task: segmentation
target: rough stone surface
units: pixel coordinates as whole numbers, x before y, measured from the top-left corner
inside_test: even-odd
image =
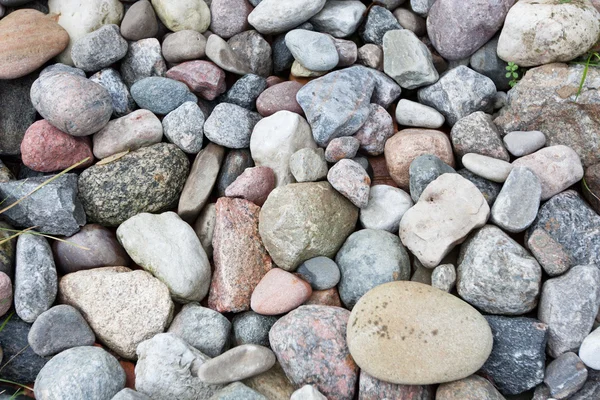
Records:
[[[225,92],[226,88],[225,79],[225,72],[216,65],[211,62],[200,60],[195,60],[182,63],[168,70],[166,77],[186,83],[190,90],[207,100],[214,100],[216,97]]]
[[[252,12],[253,8],[246,0],[212,0],[210,5],[211,19],[210,30],[214,33],[225,39],[229,38],[248,29],[248,15]]]
[[[455,173],[455,170],[439,158],[433,155],[421,155],[413,160],[410,165],[409,171],[410,181],[410,191],[411,197],[414,202],[418,202],[422,193],[430,183],[445,173]]]
[[[17,239],[13,238],[4,242],[0,245],[0,272],[4,273],[10,277],[13,277],[14,267],[15,254],[15,250]],[[4,228],[0,230],[0,240],[5,240],[14,234],[3,229],[13,229],[12,226],[0,220],[0,228]]]
[[[141,393],[128,388],[125,388],[117,393],[111,400],[152,400],[147,396]]]
[[[196,221],[194,223],[193,227],[209,259],[212,259],[213,255],[213,250],[212,241],[214,232],[214,228],[216,220],[216,203],[208,203],[202,210]]]
[[[267,80],[260,76],[253,74],[247,74],[236,81],[231,87],[226,94],[221,97],[221,100],[226,103],[234,104],[252,111],[256,109],[256,100],[267,87]]]
[[[260,207],[264,204],[269,194],[275,187],[275,176],[272,170],[267,167],[253,167],[245,170],[226,190],[225,195],[228,197],[240,197],[252,202]]]
[[[278,319],[276,316],[266,316],[257,314],[254,310],[236,314],[233,318],[232,322],[233,330],[233,339],[235,345],[252,344],[268,347],[270,346],[269,339],[269,332],[271,328]]]
[[[151,76],[137,81],[131,87],[131,95],[139,106],[157,114],[165,115],[177,108],[187,101],[197,102],[196,96],[192,94],[184,83],[168,78]]]
[[[427,385],[403,385],[386,382],[375,378],[361,370],[359,381],[359,398],[363,400],[375,400],[393,398],[417,400],[433,400],[435,395],[433,386]]]
[[[371,187],[369,194],[369,200],[366,207],[360,209],[360,223],[364,228],[385,230],[397,234],[400,222],[405,212],[413,206],[413,202],[409,194],[402,190],[388,185],[376,185]]]
[[[432,271],[431,278],[431,285],[436,288],[437,288],[446,292],[451,292],[456,284],[456,270],[453,264],[443,264],[438,266]]]
[[[128,51],[126,55],[121,61],[120,71],[125,83],[130,87],[136,82],[147,77],[158,76],[160,77],[165,75],[167,69],[165,61],[162,56],[160,42],[154,38],[149,38],[130,43]]]
[[[304,280],[309,283],[314,290],[325,290],[330,289],[336,286],[340,279],[340,271],[338,265],[332,260],[326,257],[321,256],[307,260],[300,265],[296,272]]]
[[[254,167],[254,163],[249,149],[243,149],[235,150],[229,150],[223,162],[217,178],[216,187],[216,192],[218,197],[225,197],[226,188],[232,183],[248,168]]]
[[[310,284],[297,276],[280,268],[274,268],[267,272],[253,291],[251,299],[251,306],[252,310],[262,315],[277,315],[284,314],[296,308],[305,302],[311,296],[312,292]]]
[[[443,400],[498,400],[506,400],[498,391],[491,382],[484,378],[476,375],[473,375],[457,381],[440,385],[436,392],[436,399]]]
[[[384,35],[389,31],[402,29],[402,28],[392,13],[385,8],[378,5],[369,8],[369,11],[359,31],[361,37],[365,43],[371,43],[379,45],[383,44]]]
[[[31,102],[30,95],[31,86],[36,78],[33,73],[22,78],[9,80],[0,80],[0,96],[3,100],[3,105],[0,109],[0,134],[2,138],[0,142],[0,155],[16,155],[20,153],[20,145],[25,132],[36,119],[36,110]]]
[[[530,154],[545,146],[546,141],[546,136],[541,131],[530,131],[526,132],[514,131],[504,135],[503,142],[505,147],[514,157],[521,157]]]
[[[457,121],[452,128],[451,133],[451,138],[454,150],[457,156],[461,157],[468,153],[474,153],[487,156],[506,161],[510,159],[508,152],[504,146],[498,129],[494,124],[491,116],[481,111],[477,111]]]
[[[80,38],[73,43],[71,51],[72,60],[75,66],[87,72],[96,71],[109,66],[122,59],[126,54],[128,50],[128,46],[127,42],[121,35],[119,27],[113,24],[104,25],[98,29]]]
[[[278,362],[277,362],[272,369],[255,377],[244,380],[243,383],[264,395],[269,399],[278,400],[288,400],[292,393],[294,392],[295,388],[285,374]]]
[[[291,173],[297,182],[312,182],[321,180],[327,176],[328,168],[325,158],[325,151],[321,148],[303,148],[292,154],[289,160],[289,168]]]
[[[563,354],[548,364],[544,378],[544,382],[548,387],[553,398],[561,399],[568,398],[582,387],[585,383],[588,376],[588,372],[581,360],[574,352],[568,352]]]
[[[180,149],[189,154],[196,154],[202,149],[203,139],[203,127],[205,120],[204,115],[196,103],[192,102],[186,102],[165,116],[162,121],[163,131],[166,138],[172,143],[176,144]]]
[[[3,357],[0,361],[0,366],[2,369],[2,378],[18,382],[33,382],[48,359],[38,356],[29,345],[27,339],[31,325],[23,321],[15,314],[10,317],[7,316],[1,319],[1,323],[5,323],[4,327],[0,333],[0,346],[3,352]]]
[[[204,133],[206,137],[214,143],[228,148],[239,149],[249,147],[252,131],[261,118],[260,114],[248,110],[235,104],[223,103],[219,103],[215,108],[204,124]]]
[[[498,57],[497,51],[499,35],[497,34],[471,56],[470,61],[471,68],[480,73],[490,78],[494,83],[499,91],[507,91],[511,89],[509,82],[511,79],[506,77],[508,63]]]
[[[311,385],[304,385],[299,389],[294,392],[290,398],[290,400],[327,400],[327,398],[321,394],[315,386]]]
[[[359,1],[354,0],[348,1],[331,0],[326,2],[322,10],[309,20],[318,31],[328,33],[337,38],[342,38],[352,35],[357,29],[363,17],[363,14],[366,10],[366,6]]]
[[[326,3],[326,0],[286,0],[282,1],[278,0],[262,0],[258,6],[252,11],[248,17],[248,22],[261,33],[265,35],[269,35],[286,32],[307,21],[321,10]]]
[[[425,105],[405,99],[401,99],[397,105],[395,114],[396,120],[400,125],[423,128],[435,129],[439,128],[444,124],[445,120],[444,116],[435,109]]]
[[[167,0],[152,0],[152,4],[157,15],[164,25],[172,31],[175,32],[183,30],[194,30],[201,33],[207,30],[211,21],[211,16],[209,6],[202,0],[186,0],[175,3]]]
[[[362,208],[366,206],[368,202],[371,180],[364,168],[355,161],[347,159],[342,159],[335,164],[329,171],[327,175],[327,180],[334,188],[348,199],[357,207]]]
[[[382,154],[384,150],[385,143],[395,132],[393,121],[391,115],[381,106],[377,104],[370,104],[370,110],[369,117],[362,126],[356,133],[354,137],[360,141],[360,151],[365,154],[372,156],[376,156]]]
[[[230,384],[213,395],[209,400],[247,400],[268,400],[267,398],[258,392],[252,389],[240,382],[235,382]]]
[[[13,289],[11,279],[5,272],[0,271],[0,316],[4,315],[9,311],[12,306],[13,302]],[[3,360],[0,356],[0,362]]]
[[[247,62],[234,52],[232,48],[227,42],[216,35],[210,35],[207,41],[205,50],[207,58],[224,70],[239,75],[244,75],[252,72]]]
[[[426,33],[426,23],[425,19],[421,17],[411,10],[406,8],[402,8],[398,7],[393,12],[395,17],[403,28],[411,31],[415,33],[418,37],[423,37]]]
[[[119,72],[112,68],[107,68],[98,72],[90,77],[89,80],[99,84],[107,90],[111,98],[113,109],[113,116],[117,117],[121,117],[132,112],[137,106],[122,78]]]
[[[383,69],[383,52],[382,47],[375,44],[368,43],[359,48],[357,54],[357,59],[358,63],[377,70],[382,71]]]
[[[272,50],[270,45],[261,34],[254,30],[250,30],[238,34],[229,39],[227,43],[231,48],[234,54],[246,65],[252,73],[266,78],[271,75],[273,69],[272,64]]]

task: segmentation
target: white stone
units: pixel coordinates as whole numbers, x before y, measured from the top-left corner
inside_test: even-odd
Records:
[[[412,101],[405,99],[401,99],[397,105],[395,114],[396,120],[400,125],[414,127],[435,129],[439,128],[444,124],[445,120],[444,116],[434,108]]]
[[[322,394],[319,391],[315,386],[311,385],[304,385],[303,387],[295,391],[290,398],[290,400],[327,400],[327,398]]]
[[[174,32],[185,30],[194,30],[201,33],[207,30],[211,21],[211,16],[209,6],[202,0],[152,0],[152,4],[156,13],[159,18],[168,29]]]
[[[395,234],[398,232],[400,222],[404,214],[414,205],[410,195],[401,189],[386,185],[376,185],[371,188],[367,206],[361,209],[359,218],[361,224],[364,228],[373,229],[385,230]]]
[[[436,267],[433,271],[431,275],[431,284],[432,286],[444,291],[449,292],[452,290],[455,285],[456,281],[456,270],[453,264],[444,264]]]
[[[468,153],[463,156],[462,161],[464,167],[473,173],[479,176],[494,182],[502,183],[506,180],[512,169],[513,165],[505,161],[487,156],[474,153]]]
[[[309,20],[318,31],[328,33],[335,37],[342,38],[349,36],[355,32],[363,18],[366,7],[361,1],[355,0],[329,0],[320,12]]]
[[[266,35],[272,35],[288,31],[307,21],[319,12],[326,5],[326,0],[262,0],[248,16],[248,22],[259,32]]]
[[[386,32],[383,38],[384,68],[384,72],[395,80],[402,88],[413,89],[435,83],[439,79],[439,75],[433,64],[431,53],[425,44],[419,40],[417,36],[411,31],[406,29],[400,30],[393,30]]]
[[[322,33],[301,29],[295,29],[285,34],[285,39],[286,45],[296,60],[302,64],[306,68],[317,72],[328,71],[336,67],[339,62],[339,56],[334,42],[331,36]]]
[[[586,366],[595,370],[600,370],[600,328],[597,328],[588,335],[583,341],[579,350],[579,356]]]

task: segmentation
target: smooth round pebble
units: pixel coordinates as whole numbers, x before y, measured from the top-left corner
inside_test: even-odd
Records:
[[[326,290],[335,287],[338,283],[340,279],[340,272],[339,268],[335,262],[329,258],[325,257],[315,257],[302,263],[296,271],[305,281],[309,283],[314,290]]]
[[[400,125],[414,127],[434,129],[440,128],[444,124],[445,120],[444,116],[434,108],[415,102],[405,99],[401,99],[397,105],[395,113],[396,120]]]
[[[586,366],[595,370],[600,370],[600,328],[595,328],[589,335],[585,337],[579,349],[579,356]]]
[[[274,268],[265,274],[254,290],[251,297],[251,306],[252,310],[262,315],[277,315],[286,313],[296,308],[306,301],[312,293],[311,285],[291,273],[279,268]]]
[[[201,33],[207,30],[211,21],[210,10],[207,4],[202,0],[181,0],[174,2],[171,0],[152,0],[152,4],[156,13],[164,25],[170,30],[174,32],[185,30],[194,30]]]
[[[192,30],[183,30],[167,35],[162,43],[162,53],[165,60],[171,63],[179,63],[187,61],[196,60],[204,57],[207,39],[199,32]]]
[[[128,40],[134,41],[154,37],[158,32],[158,21],[151,3],[147,0],[140,0],[132,4],[127,11],[124,16],[120,26],[122,36]]]
[[[276,362],[275,354],[271,350],[266,347],[252,344],[244,344],[236,347],[204,363],[198,368],[197,373],[198,379],[205,383],[212,384],[223,384],[238,381],[258,375],[269,370]]]
[[[462,161],[465,168],[481,177],[494,182],[502,183],[506,181],[513,167],[510,163],[502,160],[474,153],[468,153],[463,156]]]
[[[413,202],[409,194],[401,189],[386,185],[376,185],[371,187],[367,206],[361,209],[359,218],[361,224],[364,228],[385,230],[394,233],[398,232],[400,222],[405,212],[413,206]]]
[[[260,94],[256,101],[256,106],[257,110],[263,117],[267,117],[281,110],[285,110],[302,115],[303,111],[296,99],[296,93],[304,86],[300,83],[295,81],[286,81],[270,86]]]
[[[514,131],[504,135],[503,142],[507,150],[515,157],[521,157],[533,153],[546,145],[546,136],[541,131],[530,131],[524,132],[518,131]]]

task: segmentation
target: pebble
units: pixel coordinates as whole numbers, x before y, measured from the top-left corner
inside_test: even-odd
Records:
[[[183,306],[181,310],[174,318],[169,327],[168,332],[182,339],[187,343],[209,357],[216,357],[223,353],[229,346],[229,339],[232,325],[227,318],[218,312],[201,306],[197,303],[190,303]]]
[[[292,64],[290,73],[293,77],[300,78],[315,78],[323,76],[327,74],[326,70],[321,72],[311,70],[305,67],[299,62],[296,59]]]
[[[224,70],[239,75],[244,75],[252,72],[249,65],[248,65],[235,53],[227,42],[216,35],[210,35],[207,41],[205,50],[207,58]]]
[[[141,393],[135,391],[129,388],[125,388],[116,394],[111,400],[152,400],[147,396]]]
[[[470,61],[471,68],[477,72],[489,77],[494,83],[499,91],[507,91],[511,89],[509,82],[509,78],[506,77],[508,63],[498,57],[497,50],[499,34],[497,34],[471,56]]]
[[[296,60],[306,68],[317,72],[328,71],[336,67],[339,62],[339,56],[332,38],[326,34],[300,29],[294,29],[286,34],[285,41],[288,48]]]
[[[232,320],[234,345],[253,344],[268,347],[270,346],[269,339],[269,332],[274,323],[278,320],[278,317],[261,315],[253,311],[248,311],[234,315]]]
[[[27,340],[28,334],[31,328],[31,324],[24,322],[17,315],[13,315],[2,318],[3,328],[0,332],[0,344],[3,354],[2,361],[11,359],[11,363],[5,362],[2,366],[2,379],[10,380],[18,382],[33,382],[36,378],[43,366],[47,363],[48,359],[38,356],[29,345]]]
[[[600,354],[599,350],[600,346],[600,328],[596,328],[596,329],[586,336],[581,345],[579,349],[579,356],[586,366],[595,370],[600,370],[600,360],[598,355]]]
[[[546,145],[546,136],[541,131],[532,131],[524,132],[514,131],[504,135],[503,142],[505,147],[514,157],[520,157],[528,155],[535,152]]]
[[[275,187],[275,176],[272,170],[267,167],[254,167],[246,169],[226,190],[224,194],[228,197],[240,197],[252,202],[258,206],[262,206],[266,200],[269,194]]]
[[[275,354],[269,349],[265,347],[252,344],[245,344],[236,347],[211,360],[207,361],[200,366],[197,371],[197,377],[203,382],[209,384],[225,384],[258,375],[269,370],[275,364],[276,360]]]
[[[494,124],[491,116],[481,111],[477,111],[458,120],[452,128],[451,133],[451,138],[454,150],[457,156],[461,157],[469,153],[474,153],[506,161],[510,160],[509,154],[503,144],[498,128]]]
[[[186,0],[180,1],[176,4],[167,0],[152,0],[152,4],[157,15],[164,25],[170,30],[174,32],[185,30],[194,30],[202,33],[207,30],[211,22],[211,15],[210,10],[206,3],[202,0]]]
[[[46,67],[40,72],[38,77],[46,74],[62,72],[71,73],[85,78],[86,74],[83,70],[75,67],[60,63],[52,64]]]
[[[304,261],[295,272],[300,275],[302,279],[310,284],[313,290],[325,290],[333,288],[337,285],[340,280],[340,270],[337,264],[329,258],[321,256]]]
[[[431,277],[431,285],[434,287],[449,293],[452,291],[455,286],[456,282],[456,270],[453,264],[443,264],[436,267],[433,271]]]
[[[405,212],[413,206],[413,202],[409,194],[401,189],[386,185],[376,185],[371,187],[369,194],[369,199],[367,205],[360,210],[360,223],[365,228],[383,230],[394,233],[398,232],[400,222]]]
[[[156,36],[158,32],[158,23],[157,18],[151,3],[147,0],[140,0],[133,3],[126,12],[120,26],[122,36],[126,39],[131,41],[135,41]]]
[[[320,32],[328,33],[337,38],[343,38],[351,35],[356,32],[366,10],[366,6],[359,1],[353,0],[347,1],[331,0],[326,2],[324,7],[314,16],[310,19],[310,23]]]
[[[377,104],[371,104],[369,116],[360,129],[355,133],[354,137],[360,141],[360,150],[361,152],[371,156],[378,156],[384,152],[385,143],[395,132],[393,121],[391,115],[381,106]]]
[[[11,309],[13,301],[13,291],[11,279],[9,275],[4,272],[0,271],[0,316],[3,316]],[[0,363],[2,360],[0,356]]]
[[[515,233],[524,231],[532,224],[536,217],[538,212],[542,190],[540,181],[534,173],[526,167],[515,167],[511,171],[498,196],[491,210],[491,221],[506,231]]]
[[[101,348],[89,346],[70,348],[52,358],[42,369],[35,380],[34,393],[37,398],[75,400],[80,398],[93,399],[110,399],[125,387],[125,373],[117,359]]]
[[[217,178],[216,189],[218,197],[225,197],[225,191],[228,186],[236,180],[239,175],[240,175],[248,168],[254,167],[254,162],[251,156],[249,149],[234,149],[228,151]]]
[[[131,86],[131,95],[139,106],[152,112],[157,114],[166,115],[188,101],[196,102],[197,98],[190,92],[185,84],[172,79],[160,77],[148,77],[138,81]]]
[[[347,159],[342,159],[335,164],[329,171],[327,175],[327,179],[331,186],[353,203],[356,207],[361,208],[365,207],[368,203],[371,180],[364,168],[355,161]]]
[[[248,15],[252,12],[253,8],[246,0],[212,0],[210,5],[211,19],[210,30],[222,38],[227,39],[237,34],[249,29],[248,22]]]
[[[189,154],[197,154],[202,148],[203,141],[204,137],[203,132],[203,127],[205,120],[204,115],[196,103],[192,102],[186,102],[165,116],[162,121],[162,129],[166,138],[172,143],[176,144],[181,150]]]
[[[21,9],[8,15],[0,21],[0,40],[3,44],[0,56],[0,79],[14,79],[22,77],[36,70],[65,49],[69,42],[69,34],[56,22],[56,18],[33,9]]]
[[[383,36],[384,72],[395,80],[402,88],[409,89],[414,89],[435,83],[439,79],[439,75],[434,66],[430,52],[425,44],[420,41],[412,31],[405,29],[398,30],[390,30]]]
[[[213,256],[215,269],[213,274],[208,301],[208,307],[220,312],[239,312],[249,310],[251,305],[251,295],[261,280],[272,268],[272,261],[266,249],[265,237],[259,234],[259,212],[262,216],[260,207],[244,199],[233,199],[224,197],[217,200],[216,207],[216,216],[213,240],[214,252]]]
[[[595,265],[580,265],[574,267],[559,277],[549,279],[543,284],[538,310],[538,319],[548,325],[549,331],[547,351],[550,356],[555,358],[570,351],[577,351],[584,339],[591,331],[597,311],[600,306],[600,272]]]
[[[415,33],[419,37],[425,36],[427,31],[426,20],[410,10],[405,8],[396,8],[393,12],[394,16],[402,27]]]
[[[491,382],[484,378],[477,375],[473,375],[457,381],[443,384],[438,387],[436,391],[436,400],[462,400],[466,399],[489,400],[506,400],[498,391]]]
[[[258,392],[252,389],[240,382],[235,382],[230,384],[213,395],[209,400],[229,400],[233,399],[262,400],[268,400],[267,398]]]
[[[207,39],[199,32],[192,30],[182,30],[165,36],[162,45],[162,54],[165,60],[170,63],[179,63],[204,58]]]
[[[277,36],[276,36],[272,43],[272,57],[274,71],[277,75],[291,68],[294,62],[294,58],[287,46],[285,42],[285,33],[283,33]],[[314,30],[314,26],[310,22],[306,22],[294,28],[299,29]]]
[[[111,68],[106,68],[93,75],[88,79],[93,82],[98,83],[108,91],[112,101],[113,111],[113,116],[118,117],[124,116],[134,111],[138,107],[130,94],[129,90],[123,81],[119,72]]]
[[[382,381],[371,376],[361,370],[359,381],[359,398],[364,399],[371,399],[404,398],[422,400],[434,400],[434,387],[430,385],[400,385]]]
[[[325,151],[321,148],[303,148],[292,154],[289,160],[289,169],[294,178],[298,182],[314,182],[326,178],[328,171],[328,167],[325,158]]]
[[[491,181],[501,183],[505,182],[512,170],[514,164],[511,164],[506,161],[475,153],[467,153],[462,158],[462,162],[465,168],[482,177]]]
[[[61,72],[43,75],[34,82],[31,88],[31,101],[33,105],[43,118],[60,130],[73,136],[85,136],[93,134],[103,128],[109,121],[113,111],[111,96],[103,86],[77,75]]]
[[[261,117],[258,113],[250,111],[244,108],[234,104],[224,103],[220,103],[215,108],[204,124],[204,133],[206,137],[214,143],[229,148],[239,149],[249,147],[250,143],[250,137],[255,126]]]
[[[358,48],[357,59],[358,63],[370,68],[381,71],[383,70],[383,50],[381,46],[374,44],[368,43]]]
[[[262,0],[248,16],[248,22],[260,33],[266,35],[271,35],[286,32],[307,21],[321,11],[326,4],[326,0]]]
[[[80,38],[73,43],[71,51],[71,56],[75,67],[79,68],[87,72],[98,71],[111,65],[122,59],[127,54],[128,48],[127,42],[121,35],[119,27],[113,24],[108,25],[104,25],[98,29]]]
[[[351,355],[363,371],[376,378],[392,383],[411,385],[423,385],[453,381],[466,377],[480,369],[492,351],[492,333],[486,320],[472,307],[456,297],[421,283],[399,281],[384,284],[376,287],[363,296],[354,308],[348,322],[347,340]],[[452,353],[457,356],[449,358],[443,355]],[[404,363],[396,363],[399,358],[407,361]],[[399,306],[403,309],[402,313],[397,312]]]
[[[374,89],[371,98],[371,102],[377,104],[386,109],[390,107],[392,103],[396,101],[400,97],[402,90],[400,86],[390,77],[381,71],[374,69],[365,67],[361,65],[356,65],[353,67],[361,73],[369,73],[374,80]],[[360,89],[364,91],[364,88]]]
[[[234,53],[243,63],[249,67],[251,72],[266,78],[271,74],[273,69],[272,54],[272,50],[270,45],[261,34],[254,30],[250,30],[238,34],[229,39],[227,43],[231,48]]]
[[[402,28],[392,13],[392,12],[381,6],[376,5],[369,8],[369,11],[359,31],[361,39],[366,43],[371,43],[379,45],[383,45],[384,36],[388,31],[395,30],[401,30]]]
[[[184,62],[168,70],[166,76],[171,79],[177,80],[186,84],[192,92],[207,100],[213,100],[226,91],[225,76],[225,72],[212,62],[198,60]]]
[[[491,207],[495,201],[502,187],[502,184],[491,181],[474,174],[470,171],[464,168],[456,172],[471,182],[477,187],[484,197],[489,206]]]
[[[425,105],[405,99],[401,99],[396,106],[395,116],[397,123],[404,126],[435,129],[439,128],[444,125],[445,120],[444,116],[435,109]]]
[[[300,83],[295,81],[286,81],[270,86],[261,93],[256,100],[256,109],[264,118],[272,115],[279,111],[285,110],[302,115],[303,111],[296,99],[296,93],[304,86]]]
[[[427,17],[427,15],[430,9],[436,0],[410,0],[410,7],[414,12],[423,17]]]
[[[161,46],[158,40],[154,38],[148,38],[129,43],[128,51],[126,55],[121,61],[120,71],[125,83],[130,87],[136,82],[145,78],[154,76],[161,77],[165,76],[167,69],[165,61],[162,56],[161,51]]]
[[[57,305],[40,314],[32,326],[28,334],[28,342],[34,352],[42,357],[52,356],[74,347],[85,346],[92,346],[95,342],[95,335],[84,318],[78,310],[69,305]]]
[[[117,230],[117,237],[134,262],[151,273],[167,285],[174,299],[182,303],[202,300],[208,292],[211,274],[209,261],[193,229],[173,212],[166,212],[158,215],[143,213],[138,214],[122,223]],[[164,248],[178,248],[178,252],[165,252]],[[170,268],[173,264],[178,265],[177,272]]]
[[[214,231],[214,227],[216,219],[216,203],[208,203],[202,210],[200,214],[194,223],[193,227],[200,241],[202,246],[210,260],[213,256],[213,251],[212,240]]]
[[[331,141],[327,146],[325,152],[325,157],[326,161],[331,163],[335,163],[343,159],[351,159],[355,157],[360,145],[359,140],[353,137],[343,137],[332,139]]]
[[[335,287],[327,290],[314,291],[310,298],[303,305],[318,305],[339,307],[343,307],[338,291]]]
[[[334,44],[336,48],[339,57],[339,61],[336,67],[346,67],[351,66],[356,63],[357,59],[357,55],[358,49],[356,43],[350,40],[339,39],[337,38],[333,38]]]
[[[428,185],[440,176],[446,173],[455,173],[455,170],[436,156],[426,154],[418,157],[413,160],[410,165],[409,169],[410,185],[409,183],[411,197],[414,202],[418,202],[421,195]]]
[[[436,267],[449,252],[458,244],[465,240],[470,231],[484,225],[489,217],[490,209],[480,191],[468,180],[457,174],[443,174],[427,186],[421,195],[419,202],[405,213],[400,223],[400,237],[403,243],[419,260],[426,267],[431,268]]]
[[[582,388],[586,381],[588,376],[588,372],[580,358],[574,352],[568,352],[563,354],[548,364],[543,382],[548,386],[551,396],[557,399],[563,399],[568,398]]]
[[[302,304],[311,296],[312,292],[311,285],[305,281],[286,271],[279,268],[274,268],[265,274],[252,293],[251,302],[251,309],[261,315],[277,315],[286,313],[296,308]]]
[[[234,104],[252,111],[256,109],[256,100],[267,87],[267,80],[259,75],[249,74],[243,76],[235,82],[227,92],[226,94],[221,97],[222,102]]]
[[[3,105],[0,109],[0,131],[3,139],[0,143],[0,155],[18,155],[20,152],[20,145],[26,131],[36,120],[37,112],[31,102],[30,95],[30,91],[32,84],[36,79],[35,75],[30,74],[22,78],[7,80],[0,80],[0,96],[3,100]]]

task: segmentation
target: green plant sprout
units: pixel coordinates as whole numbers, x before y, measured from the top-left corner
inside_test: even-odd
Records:
[[[510,78],[509,85],[512,89],[517,84],[519,77],[519,72],[518,74],[519,66],[513,62],[509,62],[507,66],[505,68],[507,72],[505,76],[507,77],[505,78]]]
[[[576,61],[572,64],[584,65],[584,69],[583,72],[582,77],[579,84],[578,90],[576,94],[575,100],[576,102],[582,91],[590,66],[596,67],[600,66],[598,62],[594,63],[591,61],[595,58],[598,61],[600,61],[600,55],[597,51],[593,51],[588,54],[584,62],[578,62]]]

